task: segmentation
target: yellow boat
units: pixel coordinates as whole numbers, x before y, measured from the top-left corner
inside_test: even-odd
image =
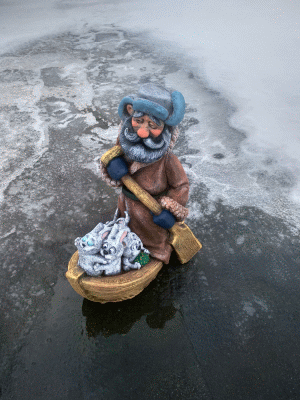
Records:
[[[69,262],[66,276],[73,289],[80,295],[85,298],[94,302],[106,303],[107,302],[117,302],[133,298],[137,295],[154,280],[161,269],[164,263],[155,259],[150,259],[150,261],[139,270],[133,270],[112,276],[100,276],[96,277],[88,276],[82,268],[78,266],[78,250],[73,255]]]

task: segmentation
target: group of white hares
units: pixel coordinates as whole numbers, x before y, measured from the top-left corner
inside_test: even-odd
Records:
[[[122,267],[125,272],[131,269],[141,269],[141,263],[136,261],[136,257],[142,252],[149,255],[149,251],[144,247],[142,242],[138,236],[129,229],[128,225],[130,218],[127,212],[125,212],[125,218],[118,218],[118,210],[116,210],[113,220],[105,223],[100,223],[90,232],[81,238],[79,237],[75,239],[75,245],[78,249],[79,257],[78,264],[89,276],[110,275],[115,275],[121,273]]]

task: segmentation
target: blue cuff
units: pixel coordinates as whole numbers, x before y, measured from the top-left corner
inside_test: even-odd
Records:
[[[107,167],[107,171],[110,177],[114,180],[119,180],[125,175],[128,173],[128,169],[127,164],[123,157],[117,157],[112,160],[109,163]]]
[[[175,224],[176,220],[172,213],[167,210],[163,210],[159,215],[153,215],[153,222],[159,226],[165,229],[169,229]]]

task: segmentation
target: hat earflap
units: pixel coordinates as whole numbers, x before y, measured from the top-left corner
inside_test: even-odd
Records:
[[[182,120],[184,116],[185,110],[185,101],[183,96],[180,92],[176,91],[175,91],[171,93],[173,108],[173,112],[172,114],[165,122],[167,125],[174,126],[178,125]]]
[[[129,96],[125,96],[121,101],[118,108],[118,113],[121,119],[124,119],[130,116],[130,115],[127,110],[127,105],[130,104],[132,105],[135,99]]]

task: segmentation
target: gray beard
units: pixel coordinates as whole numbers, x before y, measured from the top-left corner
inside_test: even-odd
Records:
[[[119,137],[120,143],[126,157],[131,160],[143,163],[152,163],[159,160],[167,151],[170,145],[171,137],[171,133],[166,125],[159,137],[154,139],[149,137],[144,139],[139,137],[132,127],[131,122],[131,118],[128,118],[122,127],[121,132]]]

